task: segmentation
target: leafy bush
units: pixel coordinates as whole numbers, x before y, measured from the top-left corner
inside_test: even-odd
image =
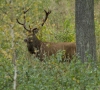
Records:
[[[57,61],[57,59],[52,56],[50,59],[51,60],[46,60],[45,62],[41,62],[37,59],[33,57],[32,57],[28,59],[21,60],[21,59],[17,61],[18,72],[16,73],[18,74],[17,81],[17,89],[20,90],[24,90],[22,89],[28,90],[26,89],[33,90],[33,89],[37,90],[41,89],[42,90],[50,90],[54,89],[61,90],[61,89],[68,90],[78,90],[82,89],[91,90],[95,90],[93,89],[99,90],[100,82],[100,77],[99,79],[100,73],[100,68],[98,63],[97,68],[92,67],[92,62],[87,62],[84,64],[79,61],[81,60],[77,60],[76,64],[73,60],[69,65],[67,62],[60,63],[62,62]],[[10,62],[9,64],[9,59],[8,61],[4,60],[3,58],[3,61],[5,61],[3,65],[3,62],[2,65],[0,67],[0,80],[1,80],[0,84],[2,87],[0,89],[7,90],[11,90],[13,83],[13,66]]]

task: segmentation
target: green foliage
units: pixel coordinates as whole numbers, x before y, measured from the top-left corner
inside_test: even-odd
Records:
[[[13,52],[14,50],[16,54],[17,66],[18,70],[17,75],[18,73],[17,82],[17,90],[24,90],[22,89],[29,90],[77,90],[81,90],[85,88],[87,89],[85,90],[99,90],[100,84],[100,77],[99,79],[100,73],[100,64],[98,63],[97,68],[93,68],[91,64],[92,62],[85,63],[84,66],[78,59],[76,63],[73,60],[71,64],[69,64],[66,62],[60,63],[62,53],[58,52],[56,57],[52,56],[49,61],[46,57],[45,62],[41,62],[36,58],[32,56],[30,56],[28,52],[25,44],[23,41],[27,34],[27,33],[23,28],[23,27],[17,24],[16,19],[17,17],[22,23],[23,21],[23,8],[26,9],[31,8],[27,14],[26,13],[27,28],[29,24],[32,27],[40,27],[40,25],[43,19],[44,15],[43,9],[51,9],[52,13],[50,14],[49,18],[45,24],[44,27],[42,27],[37,35],[39,39],[43,40],[41,41],[62,42],[66,41],[68,42],[75,41],[75,32],[74,27],[75,29],[74,22],[74,1],[72,0],[20,0],[11,0],[13,1],[11,4],[10,0],[0,0],[0,52],[0,90],[12,90],[13,86],[13,80],[14,72],[13,65],[14,65],[12,61],[13,59]],[[99,45],[100,40],[99,37],[100,33],[99,31],[100,25],[99,20],[100,22],[100,14],[98,14],[98,10],[95,16],[96,33],[97,41],[98,60],[99,62],[100,56],[100,43]],[[14,37],[13,39],[12,35],[12,31],[13,31]],[[14,47],[13,48],[12,43],[14,43]],[[95,6],[97,11],[98,7]],[[99,3],[98,6],[100,6]]]
[[[55,36],[58,41],[68,42],[75,41],[74,38],[75,40],[75,36],[74,25],[70,23],[72,22],[70,17],[68,16],[64,22],[64,26],[63,24],[64,30],[61,30],[61,31],[57,33],[56,31]]]
[[[79,61],[81,60],[77,60],[76,64],[74,61],[69,64],[65,62],[61,63],[62,62],[57,61],[57,59],[52,56],[49,61],[47,60],[44,62],[40,62],[39,60],[32,57],[28,59],[21,60],[21,59],[17,61],[18,69],[17,75],[18,73],[17,82],[17,89],[20,90],[24,90],[22,89],[29,90],[33,90],[33,89],[37,90],[41,89],[42,90],[54,90],[52,89],[61,90],[61,89],[68,90],[79,90],[85,88],[87,90],[95,90],[93,89],[99,90],[100,80],[99,75],[100,77],[100,65],[98,62],[97,68],[92,67],[92,62],[87,62],[84,64]],[[7,62],[2,65],[0,65],[0,80],[1,80],[0,84],[2,87],[0,89],[3,88],[3,90],[11,90],[11,85],[13,85],[12,79],[13,75],[13,69],[10,63],[5,60],[3,60]],[[6,63],[6,67],[5,65]]]

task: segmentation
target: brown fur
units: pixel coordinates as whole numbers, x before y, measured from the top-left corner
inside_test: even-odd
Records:
[[[63,60],[67,59],[71,60],[76,51],[76,44],[73,42],[61,42],[57,43],[47,42],[43,42],[38,39],[35,34],[31,36],[26,39],[25,38],[25,42],[27,42],[28,51],[32,54],[34,54],[38,57],[39,57],[42,62],[43,60],[45,55],[48,57],[52,55],[53,53],[54,55],[60,50],[64,50],[65,52],[62,58]]]

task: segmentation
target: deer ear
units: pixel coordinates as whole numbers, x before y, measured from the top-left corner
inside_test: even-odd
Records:
[[[32,30],[33,34],[34,34],[38,33],[39,29],[37,28],[35,28]]]

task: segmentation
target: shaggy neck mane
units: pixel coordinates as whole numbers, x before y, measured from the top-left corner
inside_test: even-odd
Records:
[[[41,45],[41,41],[34,35],[33,39],[34,37],[34,47],[38,50],[39,50]]]

